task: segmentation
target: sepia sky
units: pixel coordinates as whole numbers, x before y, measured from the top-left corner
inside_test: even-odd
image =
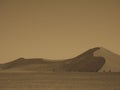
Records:
[[[37,58],[60,59],[64,59],[73,57],[80,54],[89,49],[97,46],[106,48],[116,53],[120,54],[120,0],[0,0],[0,63],[11,61],[20,57],[29,58]]]

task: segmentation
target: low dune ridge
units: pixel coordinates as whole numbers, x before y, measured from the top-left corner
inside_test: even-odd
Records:
[[[61,60],[52,60],[40,58],[30,58],[32,59],[19,58],[11,62],[10,62],[3,64],[0,65],[0,71],[18,72],[120,72],[120,56],[114,53],[113,53],[106,49],[101,47],[96,47],[91,49],[90,49],[80,55],[77,56],[69,59]]]
[[[91,49],[87,51],[82,54],[70,59],[62,60],[56,61],[58,60],[51,60],[39,58],[35,58],[31,59],[20,58],[11,62],[6,63],[1,65],[1,71],[15,71],[19,72],[24,71],[29,71],[44,72],[95,72],[99,71],[104,64],[105,63],[105,59],[102,57],[95,57],[93,54],[95,51],[99,49],[100,48],[94,48],[92,49]]]
[[[94,56],[96,57],[100,56],[98,57],[104,57],[105,61],[105,63],[101,69],[100,68],[99,72],[120,72],[120,55],[114,53],[102,47],[100,47],[100,49],[94,52]]]

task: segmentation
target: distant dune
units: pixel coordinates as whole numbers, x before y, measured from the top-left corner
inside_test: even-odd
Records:
[[[96,57],[100,56],[98,57],[104,57],[105,61],[105,63],[101,69],[100,68],[99,72],[120,72],[120,55],[118,55],[104,48],[100,48],[100,49],[94,52],[94,56]]]
[[[20,58],[11,62],[5,63],[6,64],[1,64],[0,67],[1,71],[18,72],[23,72],[21,71],[28,72],[26,71],[30,72],[28,71],[37,72],[120,72],[120,56],[113,53],[103,48],[97,47],[92,49],[91,49],[76,57],[70,59],[62,60],[56,61],[58,60],[51,60],[39,58],[28,59]]]

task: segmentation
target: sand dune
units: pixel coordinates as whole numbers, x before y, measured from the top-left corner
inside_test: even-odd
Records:
[[[98,56],[106,58],[105,59],[105,63],[101,69],[100,68],[99,72],[120,72],[120,55],[118,55],[104,48],[100,48],[100,49],[95,52],[94,51],[94,56],[98,57]]]
[[[88,50],[82,54],[70,59],[62,60],[56,61],[58,60],[51,60],[39,58],[35,58],[31,59],[20,58],[11,62],[6,63],[1,65],[0,66],[1,71],[15,71],[19,72],[24,71],[24,72],[28,71],[41,72],[110,72],[108,71],[115,72],[120,72],[120,56],[113,53],[103,48],[97,47],[95,48],[93,48]]]

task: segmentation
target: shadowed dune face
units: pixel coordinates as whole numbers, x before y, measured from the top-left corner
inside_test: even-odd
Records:
[[[120,72],[120,55],[118,55],[114,53],[109,51],[109,50],[102,48],[100,48],[100,49],[94,52],[94,56],[97,57],[104,57],[105,61],[106,62],[103,66],[99,71],[100,72]]]
[[[6,63],[2,65],[1,66],[1,70],[4,71],[29,71],[44,72],[96,72],[100,70],[105,63],[105,61],[104,57],[96,56],[98,57],[94,56],[94,52],[100,49],[101,48],[94,48],[92,49],[91,49],[80,55],[71,59],[64,60],[58,61],[54,60],[52,61],[44,59],[28,59],[20,58],[12,62]]]
[[[102,57],[96,57],[94,56],[94,52],[97,50],[99,50],[99,48],[94,48],[92,49],[91,49],[80,55],[72,59],[71,60],[72,65],[70,65],[70,69],[71,67],[73,71],[77,71],[76,70],[80,71],[81,72],[96,72],[104,65],[105,61],[106,60]],[[78,70],[78,67],[80,69]]]

